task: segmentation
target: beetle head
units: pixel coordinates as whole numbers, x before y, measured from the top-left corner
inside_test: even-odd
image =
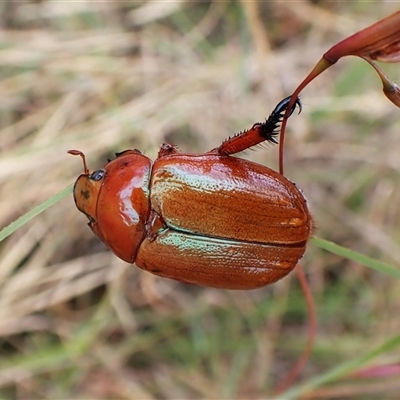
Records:
[[[69,150],[70,154],[82,156],[85,172],[79,176],[74,187],[74,198],[77,208],[88,217],[90,228],[117,256],[128,262],[134,262],[138,248],[146,233],[146,223],[150,213],[149,194],[149,185],[152,162],[149,158],[143,155],[137,150],[129,150],[122,153],[118,153],[116,158],[108,163],[103,169],[90,172],[87,167],[84,154],[76,150]]]
[[[78,209],[88,217],[89,221],[96,221],[96,207],[99,194],[105,175],[105,170],[97,170],[91,173],[89,171],[87,167],[85,155],[81,151],[75,150],[71,150],[67,153],[74,155],[80,155],[83,161],[84,173],[79,176],[75,183],[73,192],[75,203]]]

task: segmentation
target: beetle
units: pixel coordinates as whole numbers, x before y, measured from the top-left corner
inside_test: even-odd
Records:
[[[304,253],[314,225],[304,195],[298,187],[281,174],[265,166],[231,155],[264,141],[276,143],[277,129],[289,104],[290,98],[286,98],[279,103],[265,122],[255,124],[249,129],[226,140],[217,148],[202,154],[181,153],[175,145],[162,144],[157,159],[153,161],[136,149],[123,151],[105,165],[104,169],[89,172],[84,154],[77,150],[69,150],[70,154],[82,156],[85,172],[79,176],[74,187],[74,198],[77,208],[88,217],[90,228],[118,257],[154,274],[187,283],[227,289],[253,289],[273,283],[282,278],[292,271]],[[298,105],[301,112],[301,102],[297,99],[290,115]]]

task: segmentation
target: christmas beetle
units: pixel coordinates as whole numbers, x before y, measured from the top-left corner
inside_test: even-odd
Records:
[[[127,150],[118,154],[101,170],[89,172],[83,153],[74,149],[68,152],[83,157],[84,173],[78,177],[74,189],[74,197],[77,208],[88,217],[90,228],[118,257],[156,275],[192,284],[229,289],[254,289],[277,281],[292,271],[304,253],[313,228],[313,224],[304,195],[298,187],[284,176],[265,166],[236,157],[231,155],[263,141],[276,143],[277,130],[289,103],[290,97],[280,101],[266,122],[254,124],[251,128],[228,139],[217,148],[202,154],[181,153],[175,145],[163,144],[154,162],[138,150]],[[301,110],[301,102],[297,100],[291,114],[297,105]]]

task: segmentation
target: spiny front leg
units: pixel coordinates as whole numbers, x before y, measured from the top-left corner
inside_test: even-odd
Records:
[[[256,123],[248,130],[241,132],[226,140],[217,148],[212,151],[224,156],[234,154],[240,152],[265,141],[276,144],[278,143],[276,137],[279,133],[277,129],[281,123],[290,100],[290,96],[281,101],[275,108],[267,120],[262,123]],[[302,105],[298,97],[289,115],[290,117],[298,105],[300,114],[302,109]]]

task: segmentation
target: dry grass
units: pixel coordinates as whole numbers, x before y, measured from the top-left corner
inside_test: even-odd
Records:
[[[80,160],[65,153],[73,147],[86,153],[90,169],[100,168],[114,152],[137,147],[154,158],[162,141],[176,143],[183,151],[202,152],[217,146],[224,138],[265,118],[279,100],[291,93],[322,54],[335,42],[397,9],[396,3],[267,2],[257,7],[253,2],[45,2],[3,3],[0,36],[0,228],[73,182],[82,169]],[[151,276],[116,259],[92,234],[69,197],[35,218],[0,245],[0,395],[4,398],[127,398],[138,399],[175,398],[264,398],[300,353],[306,340],[307,318],[304,299],[293,276],[273,286],[250,292],[233,292],[191,287]],[[400,256],[399,113],[380,93],[379,83],[372,70],[356,59],[348,59],[317,80],[303,95],[304,113],[291,119],[287,136],[286,174],[304,190],[312,208],[320,236],[384,261],[399,265]],[[400,332],[400,282],[310,246],[303,263],[318,305],[319,329],[315,351],[302,377],[304,381],[384,342]],[[388,396],[400,391],[398,375],[373,382],[342,380],[309,396],[335,397]],[[244,157],[276,167],[276,147],[245,153]],[[400,363],[400,349],[381,355],[374,364]]]

